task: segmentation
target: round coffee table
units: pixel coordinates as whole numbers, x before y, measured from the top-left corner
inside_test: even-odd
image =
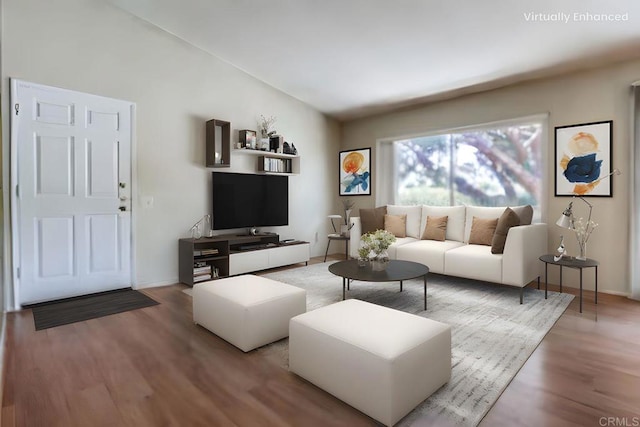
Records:
[[[358,260],[348,260],[334,263],[329,266],[329,271],[335,275],[342,277],[343,281],[343,301],[345,298],[345,292],[352,280],[375,282],[385,282],[400,281],[400,291],[402,291],[403,281],[420,277],[423,277],[424,283],[424,303],[425,311],[427,308],[427,276],[429,272],[429,268],[425,265],[415,262],[399,260],[390,260],[386,269],[382,271],[373,271],[370,264],[363,267],[358,266]]]

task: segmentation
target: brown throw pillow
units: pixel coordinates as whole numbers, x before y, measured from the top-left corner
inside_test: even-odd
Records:
[[[493,235],[491,252],[494,254],[503,254],[508,231],[512,227],[520,225],[520,217],[510,208],[506,208],[502,215],[498,220],[494,235]]]
[[[448,216],[436,217],[428,216],[425,229],[421,238],[423,240],[430,240],[443,241],[445,240],[447,224],[448,220]]]
[[[384,229],[384,217],[386,214],[386,205],[381,207],[374,208],[368,209],[360,209],[359,211],[361,224],[362,234],[379,230]]]
[[[388,214],[384,216],[384,230],[388,231],[398,238],[402,238],[406,237],[406,221],[407,215],[388,215]]]
[[[478,218],[474,216],[472,221],[472,225],[469,240],[469,244],[475,244],[486,245],[491,246],[494,233],[498,223],[498,219],[484,219]]]

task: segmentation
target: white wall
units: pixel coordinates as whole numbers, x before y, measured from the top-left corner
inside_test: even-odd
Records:
[[[335,207],[335,196],[324,189],[333,187],[337,179],[332,170],[338,148],[339,125],[307,105],[264,84],[222,61],[100,0],[3,0],[2,93],[8,95],[9,77],[131,101],[137,103],[137,183],[139,196],[154,196],[155,205],[150,209],[137,204],[137,281],[140,286],[175,283],[178,279],[178,238],[189,236],[188,229],[198,219],[211,210],[210,170],[204,167],[205,120],[214,118],[231,121],[233,138],[237,138],[237,129],[257,129],[256,119],[261,115],[275,115],[278,119],[275,128],[297,147],[301,155],[301,175],[290,177],[290,226],[271,228],[283,237],[311,241],[312,255],[324,254],[327,229],[327,216]],[[3,143],[5,178],[8,164],[8,138],[9,98],[5,95],[2,100],[4,133]],[[251,171],[254,165],[240,155],[232,155],[232,171]]]
[[[640,78],[640,61],[636,61],[520,84],[440,102],[428,104],[387,114],[356,120],[343,124],[342,149],[374,146],[377,140],[520,117],[543,113],[550,113],[546,169],[547,178],[544,219],[549,223],[549,251],[554,252],[563,230],[553,224],[570,201],[567,197],[554,197],[554,127],[613,119],[613,135],[612,164],[623,171],[623,176],[613,177],[613,198],[591,198],[594,220],[600,224],[588,242],[587,256],[600,261],[598,289],[612,293],[629,294],[629,248],[629,184],[634,166],[630,162],[630,84]],[[563,284],[570,286],[578,286],[578,274],[576,270],[565,269]],[[584,270],[585,289],[594,289],[593,269]],[[373,207],[375,194],[358,200],[358,207]],[[575,202],[574,209],[575,216],[587,216],[586,204]],[[577,244],[573,238],[567,238],[566,245],[571,254],[577,254]],[[550,267],[550,282],[558,283],[557,267]],[[372,162],[374,166],[376,154],[374,148]]]

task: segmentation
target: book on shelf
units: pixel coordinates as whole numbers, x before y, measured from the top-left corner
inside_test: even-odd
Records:
[[[193,272],[194,275],[209,274],[211,274],[211,266],[209,265],[205,265],[207,266],[199,267],[194,267]]]
[[[219,253],[219,250],[214,248],[212,249],[204,249],[200,251],[199,250],[201,256],[208,255],[214,255]]]
[[[194,276],[193,281],[195,282],[199,282],[208,280],[212,279],[212,275],[210,274],[202,274],[204,275],[200,275]]]
[[[289,159],[272,158],[266,157],[265,156],[263,164],[264,171],[269,172],[288,173],[292,173],[292,161]]]

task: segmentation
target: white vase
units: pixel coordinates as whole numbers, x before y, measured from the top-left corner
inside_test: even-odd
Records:
[[[586,255],[587,249],[587,243],[586,241],[582,242],[578,241],[579,250],[579,254],[575,257],[577,260],[584,261],[587,259],[587,253]]]

